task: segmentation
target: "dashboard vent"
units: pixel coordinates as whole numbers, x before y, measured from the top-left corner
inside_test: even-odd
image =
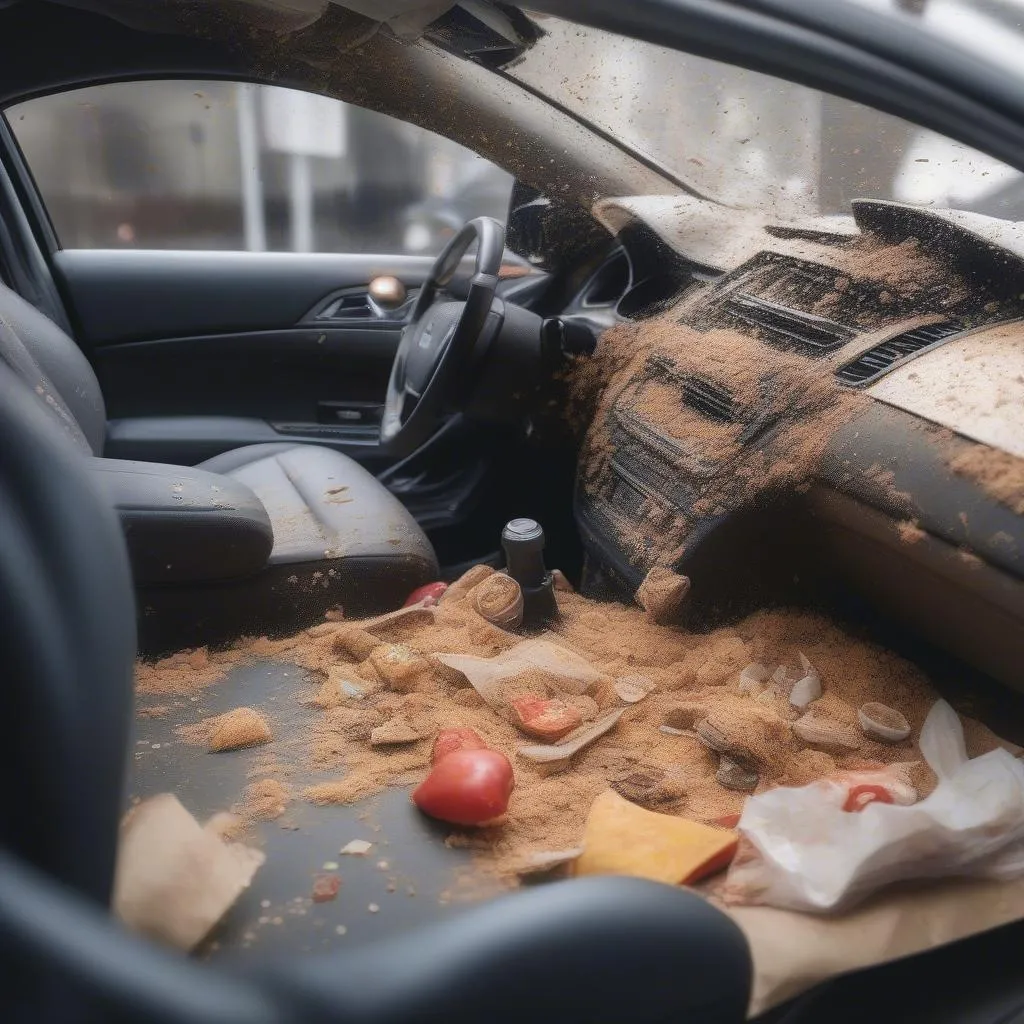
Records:
[[[766,333],[767,340],[788,348],[797,347],[814,356],[822,356],[856,337],[856,331],[827,318],[800,311],[744,293],[734,293],[724,301],[724,310],[734,318]]]
[[[905,359],[928,349],[955,335],[964,332],[964,324],[954,321],[947,321],[919,328],[899,335],[873,347],[851,362],[838,369],[835,375],[843,383],[853,386],[862,386],[877,379]]]
[[[732,395],[722,386],[706,378],[695,376],[688,376],[682,379],[682,396],[685,404],[709,418],[721,422],[727,423],[736,421],[736,411]]]

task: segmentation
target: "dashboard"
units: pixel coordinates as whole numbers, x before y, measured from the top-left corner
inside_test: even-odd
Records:
[[[588,552],[591,584],[634,588],[653,564],[670,565],[692,576],[696,604],[714,619],[765,600],[795,597],[788,577],[825,582],[831,590],[856,591],[997,678],[1019,688],[1024,622],[1024,242],[1001,222],[867,201],[855,203],[853,218],[826,225],[751,228],[713,254],[707,244],[686,245],[677,199],[659,209],[648,196],[637,210],[620,200],[602,212],[623,241],[584,290],[576,312],[613,309],[593,361],[578,385],[592,397],[591,421],[582,446],[575,512]],[[634,301],[639,283],[629,241],[652,232],[693,268],[673,290],[642,305]],[[715,267],[726,256],[736,265]]]

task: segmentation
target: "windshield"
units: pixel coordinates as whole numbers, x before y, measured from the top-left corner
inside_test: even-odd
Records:
[[[776,220],[849,213],[852,198],[874,198],[982,213],[1010,220],[1024,220],[1024,175],[999,161],[936,134],[864,106],[765,75],[540,15],[532,15],[546,33],[508,73],[604,131],[708,198],[733,207],[761,211]],[[1006,60],[1012,48],[1019,54],[1024,39],[1008,30],[1024,16],[1024,0],[972,0],[971,6],[947,1],[899,0],[901,7],[919,9],[928,29],[955,36],[958,25],[975,47],[990,47],[992,61]],[[889,0],[859,0],[884,7]]]

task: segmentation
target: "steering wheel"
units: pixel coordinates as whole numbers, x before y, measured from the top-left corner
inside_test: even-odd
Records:
[[[380,441],[395,455],[411,453],[430,437],[439,414],[461,372],[465,371],[490,318],[504,250],[504,228],[499,221],[483,216],[466,223],[438,257],[420,291],[408,324],[404,328],[390,376],[380,430]],[[466,301],[437,301],[438,292],[449,284],[473,241],[478,243],[474,270]]]

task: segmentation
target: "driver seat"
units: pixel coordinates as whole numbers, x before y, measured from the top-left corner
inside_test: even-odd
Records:
[[[81,350],[59,327],[11,290],[0,284],[0,359],[12,368],[89,460],[91,470],[119,513],[128,544],[140,608],[140,646],[150,652],[221,641],[244,632],[283,633],[320,619],[328,607],[341,605],[346,614],[363,614],[398,606],[412,589],[439,577],[438,563],[429,540],[404,506],[364,468],[350,458],[324,446],[290,443],[252,445],[223,453],[193,468],[103,459],[107,416],[98,380]]]

